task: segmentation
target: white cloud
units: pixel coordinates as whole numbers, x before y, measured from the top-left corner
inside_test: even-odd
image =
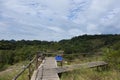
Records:
[[[93,24],[89,24],[87,27],[87,30],[90,31],[96,31],[98,29],[97,25]]]
[[[85,33],[78,29],[70,29],[68,32],[69,35],[72,36],[76,35],[77,36],[81,34],[81,35],[84,34],[85,34]]]
[[[117,8],[113,9],[107,12],[101,20],[101,23],[105,25],[108,25],[114,23],[112,22],[117,22],[115,18],[119,18],[120,10],[120,8]]]
[[[52,26],[47,28],[56,32],[61,33],[65,31],[58,27],[54,27]]]
[[[13,39],[11,38],[18,39],[32,39],[51,40],[59,40],[65,38],[69,38],[73,36],[84,34],[90,34],[109,33],[120,33],[120,22],[119,24],[120,16],[120,4],[119,6],[120,1],[116,0],[52,0],[54,1],[46,0],[0,0],[0,29],[0,37],[2,34],[2,38],[1,36],[0,39]],[[5,26],[3,27],[1,27],[1,26]],[[6,33],[3,32],[6,31]]]
[[[91,24],[93,23],[89,24],[88,23],[87,30],[88,34],[100,34],[99,30],[100,30],[99,26],[96,24]]]
[[[8,27],[7,23],[1,22],[0,23],[0,32],[4,32],[7,31]]]
[[[0,27],[6,27],[8,25],[6,23],[0,22]]]

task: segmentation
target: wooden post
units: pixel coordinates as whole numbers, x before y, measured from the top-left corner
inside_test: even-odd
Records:
[[[31,79],[30,74],[30,66],[28,69],[29,73],[28,74],[28,80],[30,80]]]
[[[28,75],[28,79],[30,80],[31,78],[31,67],[30,69],[31,65],[31,62],[30,65],[28,68],[28,73],[29,71]]]
[[[97,65],[97,71],[99,71],[99,67]]]
[[[107,64],[104,66],[106,71],[107,69],[108,71],[108,64]]]
[[[61,65],[62,68],[63,65],[63,61],[60,61]]]
[[[36,70],[38,67],[38,53],[36,53]]]

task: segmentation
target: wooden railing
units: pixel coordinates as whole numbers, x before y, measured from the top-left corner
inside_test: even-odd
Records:
[[[11,80],[18,80],[18,79],[28,68],[28,72],[27,76],[28,78],[26,79],[31,80],[31,77],[34,70],[37,69],[40,63],[39,61],[38,63],[38,58],[41,58],[42,60],[43,56],[39,56],[38,54],[28,63],[30,64],[27,64],[15,77]],[[32,68],[33,66],[34,68],[35,69]]]

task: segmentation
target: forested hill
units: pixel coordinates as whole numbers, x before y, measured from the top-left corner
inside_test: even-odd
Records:
[[[93,52],[97,52],[102,51],[100,50],[106,47],[108,48],[113,47],[116,45],[120,45],[117,43],[120,43],[120,35],[115,34],[117,35],[108,34],[110,35],[86,35],[74,37],[72,39],[68,40],[62,40],[58,43],[62,46],[63,51],[64,49],[66,53],[71,53],[69,52],[76,53],[83,52],[84,53]]]
[[[100,52],[104,49],[107,48],[115,49],[116,50],[120,49],[120,35],[116,35],[118,34],[114,35],[85,35],[74,37],[71,39],[66,40],[62,40],[58,42],[54,42],[52,41],[50,42],[46,41],[32,40],[34,41],[26,40],[22,40],[18,41],[12,40],[1,40],[0,43],[0,68],[3,67],[3,64],[13,64],[20,61],[24,60],[28,60],[32,59],[34,54],[38,51],[51,52],[56,52],[60,50],[63,50],[64,52],[64,54],[73,54],[71,53],[75,54],[88,53],[92,53],[90,54]]]
[[[22,40],[18,41],[12,40],[1,40],[0,43],[0,50],[14,50],[28,47],[32,47],[34,51],[35,48],[40,50],[43,51],[54,51],[63,50],[67,53],[78,53],[82,52],[85,53],[89,52],[93,52],[101,50],[101,48],[107,47],[111,47],[120,42],[120,35],[116,34],[114,35],[110,34],[108,35],[85,35],[74,37],[71,39],[66,40],[62,40],[58,42],[54,42],[52,41],[50,42],[46,41],[32,40],[34,41],[26,40]]]
[[[66,40],[62,40],[58,42],[54,42],[52,41],[50,42],[46,41],[32,40],[34,41],[26,40],[22,40],[18,41],[12,40],[1,40],[0,43],[0,50],[14,50],[19,49],[25,47],[32,46],[33,48],[36,47],[34,48],[39,48],[39,50],[47,51],[50,50],[48,51],[64,50],[69,50],[70,54],[72,51],[72,53],[87,52],[96,51],[101,49],[102,48],[107,47],[111,47],[120,42],[120,35],[115,34],[115,35],[110,34],[108,35],[85,35],[74,37],[71,39]]]

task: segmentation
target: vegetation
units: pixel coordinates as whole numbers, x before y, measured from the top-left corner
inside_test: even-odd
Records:
[[[112,70],[111,70],[107,72],[100,73],[96,72],[93,70],[83,71],[83,72],[87,73],[90,71],[91,74],[93,74],[95,72],[95,75],[109,74],[112,75],[111,72],[115,72],[115,74],[120,74],[120,73],[115,71],[120,70],[120,35],[116,34],[112,35],[112,34],[107,35],[103,34],[104,35],[85,35],[74,37],[71,39],[58,41],[58,42],[49,41],[29,40],[22,40],[18,41],[14,40],[1,40],[0,43],[0,71],[2,71],[6,69],[7,67],[15,64],[22,61],[30,61],[36,53],[36,52],[41,51],[45,52],[54,53],[58,51],[64,51],[64,58],[69,61],[70,61],[69,64],[80,63],[89,61],[94,60],[100,59],[104,60],[109,63],[109,65]],[[87,80],[89,79],[86,78],[82,78],[86,76],[81,77],[79,78],[78,79],[83,80]],[[82,75],[80,74],[82,73],[78,72],[82,70],[77,70],[79,71],[71,72],[72,73],[76,73]],[[90,80],[106,80],[104,79],[95,79],[91,78]],[[64,74],[70,76],[66,73],[63,74],[63,78],[65,78]],[[110,80],[119,80],[119,76],[118,79],[113,78],[113,79]],[[82,60],[76,60],[80,58]],[[87,74],[89,75],[87,76],[92,76],[92,75]],[[73,80],[77,80],[77,79],[73,79]],[[69,75],[71,76],[73,74]],[[67,79],[63,79],[66,80],[68,80]],[[101,76],[96,76],[99,77]]]
[[[18,74],[22,70],[23,66],[25,66],[26,64],[28,64],[28,61],[19,62],[19,63],[17,63],[7,68],[6,70],[0,72],[0,80],[12,80],[16,76],[16,74]],[[27,70],[25,70],[25,72],[19,78],[18,80],[26,80],[28,78],[27,75],[28,75],[28,69]],[[26,77],[27,77],[27,78]]]
[[[79,70],[75,70],[70,72],[64,73],[62,74],[61,79],[62,80],[120,80],[120,75],[119,77],[120,73],[120,72],[114,70],[104,71],[99,72],[95,70],[91,69],[81,69]]]

